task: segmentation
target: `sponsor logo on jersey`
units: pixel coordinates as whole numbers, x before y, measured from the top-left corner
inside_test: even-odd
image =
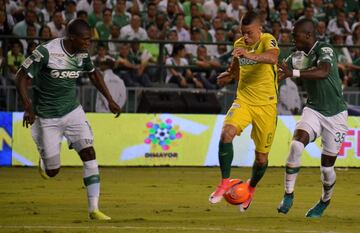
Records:
[[[27,58],[26,58],[22,65],[24,68],[28,69],[33,62],[33,60],[29,57]]]
[[[328,47],[322,47],[321,50],[326,54],[327,54],[332,57],[333,56],[333,52],[332,48]]]
[[[253,65],[258,63],[256,61],[245,58],[239,58],[239,64],[240,66],[247,65]]]
[[[59,78],[64,79],[64,78],[75,79],[79,77],[81,73],[81,71],[66,71],[52,70],[50,73],[51,77],[55,78]]]
[[[58,53],[50,53],[50,57],[53,57],[51,56],[56,57],[64,57],[65,55],[66,54]]]
[[[276,44],[276,40],[272,39],[270,42],[270,47],[274,47],[272,48],[276,47],[277,43]]]

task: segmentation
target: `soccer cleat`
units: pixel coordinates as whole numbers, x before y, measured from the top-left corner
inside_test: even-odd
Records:
[[[232,187],[232,186],[240,181],[239,179],[223,179],[220,184],[215,191],[216,192],[211,193],[210,198],[209,196],[209,201],[211,204],[215,204],[221,201],[223,197],[223,194]]]
[[[100,211],[98,210],[94,210],[94,211],[89,213],[89,218],[92,220],[111,220],[111,217],[110,217],[106,215]]]
[[[293,204],[294,194],[293,192],[290,194],[285,193],[283,199],[280,204],[278,208],[277,207],[278,213],[280,213],[287,214],[290,209],[292,206]]]
[[[238,205],[240,212],[245,212],[249,207],[252,201],[254,193],[255,193],[256,188],[251,186],[250,185],[250,178],[247,182],[249,191],[249,195],[248,199],[244,202],[242,204]]]
[[[41,161],[42,163],[41,157],[39,160],[38,167],[38,171],[42,178],[45,179],[50,179],[50,178],[42,168],[41,165]]]
[[[316,218],[321,217],[323,213],[329,204],[330,202],[330,200],[323,202],[320,198],[320,201],[313,207],[307,212],[305,216],[311,218]]]

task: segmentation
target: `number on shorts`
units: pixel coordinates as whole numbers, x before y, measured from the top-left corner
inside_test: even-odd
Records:
[[[336,132],[335,135],[336,135],[335,140],[335,142],[342,143],[344,141],[345,137],[345,133]]]

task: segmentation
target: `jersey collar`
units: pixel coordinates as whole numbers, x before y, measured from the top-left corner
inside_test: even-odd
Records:
[[[316,46],[318,43],[318,42],[317,40],[309,51],[310,52],[304,54],[307,56],[308,56]]]
[[[65,48],[65,47],[63,43],[64,39],[62,37],[60,40],[61,47],[65,53],[67,55],[71,57],[72,57],[76,54],[70,54]]]

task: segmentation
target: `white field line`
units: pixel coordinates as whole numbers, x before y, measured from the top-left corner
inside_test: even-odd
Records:
[[[71,230],[72,229],[77,230],[82,229],[87,230],[97,230],[95,229],[104,230],[162,230],[170,230],[195,231],[193,232],[202,231],[219,231],[224,232],[224,231],[247,232],[264,232],[264,230],[267,232],[273,232],[296,233],[340,233],[342,232],[328,231],[304,230],[295,230],[263,229],[258,229],[250,228],[252,229],[240,228],[231,228],[227,227],[223,228],[217,227],[182,227],[150,226],[146,227],[136,226],[112,226],[108,225],[96,226],[66,226],[56,225],[58,226],[34,225],[20,226],[12,225],[7,226],[5,225],[1,225],[0,230],[3,229],[58,229],[56,230],[63,229]]]

